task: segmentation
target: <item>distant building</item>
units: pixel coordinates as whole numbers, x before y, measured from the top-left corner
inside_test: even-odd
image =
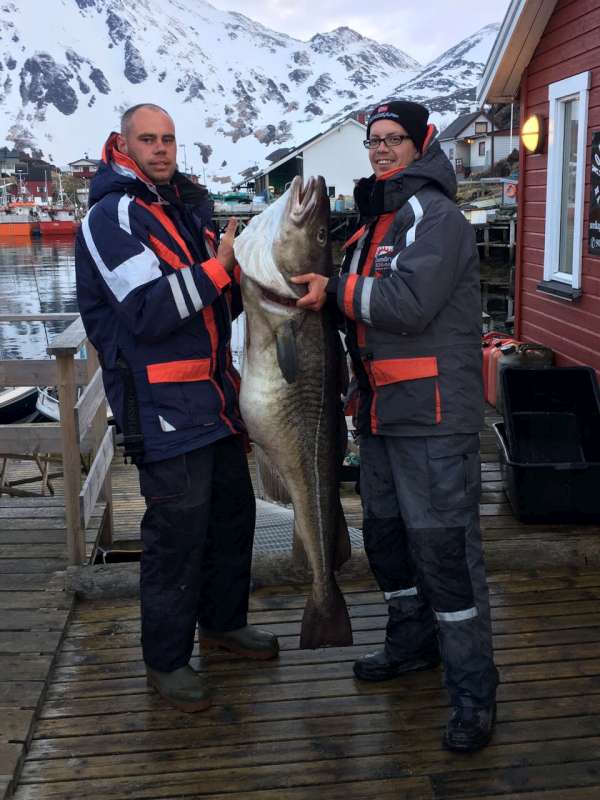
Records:
[[[90,159],[86,156],[75,161],[69,163],[69,167],[72,174],[77,177],[82,177],[90,180],[97,173],[101,160]]]
[[[487,171],[492,167],[492,120],[490,115],[481,110],[461,115],[439,134],[439,143],[451,162],[458,176],[462,176]],[[511,133],[510,129],[493,130],[494,165],[503,160],[518,146],[519,132],[515,127]]]
[[[24,175],[21,183],[26,189],[27,193],[36,199],[45,201],[53,196],[56,188],[56,181],[57,169],[54,165],[39,159],[32,159],[26,162],[26,174]]]
[[[281,148],[267,156],[267,160],[272,161],[271,165],[254,174],[255,194],[264,194],[271,186],[276,195],[283,193],[297,174],[305,178],[312,176],[322,175],[326,182],[329,196],[333,198],[342,195],[352,196],[356,181],[370,170],[366,153],[363,149],[362,143],[366,135],[366,126],[353,119],[349,118],[323,133],[317,135],[294,148]]]
[[[5,176],[14,175],[17,165],[23,158],[22,154],[16,151],[11,151],[6,147],[2,147],[0,150],[0,175]]]

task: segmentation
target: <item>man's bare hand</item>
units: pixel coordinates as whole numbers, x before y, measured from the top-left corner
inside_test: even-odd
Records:
[[[238,218],[231,217],[224,232],[221,237],[217,253],[217,258],[227,272],[231,273],[235,267],[236,261],[233,245],[238,222]]]
[[[321,310],[326,300],[326,290],[329,280],[328,278],[322,275],[314,273],[307,273],[290,278],[294,284],[307,284],[307,294],[298,300],[296,304],[298,307],[317,312]]]

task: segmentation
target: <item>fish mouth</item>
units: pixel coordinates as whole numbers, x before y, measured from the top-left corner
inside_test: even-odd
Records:
[[[314,177],[309,177],[304,187],[301,176],[295,176],[290,187],[289,214],[292,221],[299,227],[304,225],[314,216],[319,213],[322,204],[327,201],[327,197],[325,181],[322,176]]]

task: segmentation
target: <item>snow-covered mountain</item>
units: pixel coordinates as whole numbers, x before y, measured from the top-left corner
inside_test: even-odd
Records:
[[[240,170],[265,163],[265,156],[281,145],[296,146],[352,112],[369,107],[392,95],[428,101],[437,113],[433,119],[442,126],[472,101],[475,88],[499,26],[488,26],[424,67],[394,46],[378,43],[344,27],[312,37],[307,43],[272,30],[240,14],[221,11],[200,0],[0,0],[0,143],[36,149],[53,162],[63,165],[85,154],[98,158],[105,136],[117,126],[121,112],[135,103],[150,101],[166,107],[175,118],[182,162],[204,174],[209,185],[239,180]]]

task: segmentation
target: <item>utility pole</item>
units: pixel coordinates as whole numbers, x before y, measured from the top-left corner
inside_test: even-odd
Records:
[[[184,173],[188,174],[187,173],[187,162],[186,149],[186,145],[181,143],[178,147],[183,149],[184,157]]]

